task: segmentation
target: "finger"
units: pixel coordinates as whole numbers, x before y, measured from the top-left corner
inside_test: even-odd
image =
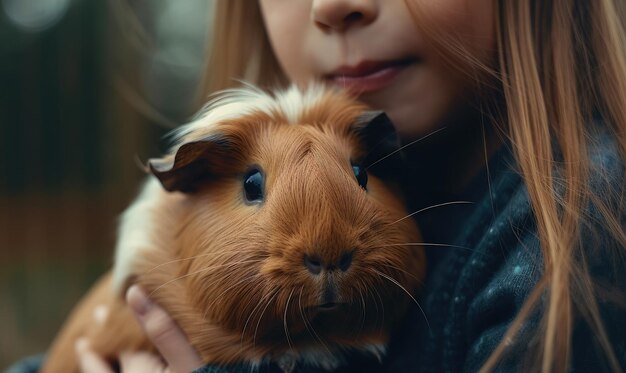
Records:
[[[164,310],[150,300],[138,286],[134,285],[128,289],[126,296],[127,301],[145,332],[149,338],[158,350],[174,372],[188,372],[200,368],[203,364],[200,358],[183,333],[175,323]]]
[[[161,359],[157,356],[151,353],[144,351],[140,351],[138,352],[122,352],[119,357],[121,369],[121,372],[130,373],[143,373],[141,372],[152,373],[165,372],[166,367]]]
[[[112,369],[109,366],[104,360],[90,349],[88,341],[84,338],[80,338],[75,344],[75,348],[77,355],[79,363],[80,371],[84,373],[113,373]]]

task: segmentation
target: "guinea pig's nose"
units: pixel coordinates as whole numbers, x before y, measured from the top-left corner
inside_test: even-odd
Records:
[[[316,275],[321,273],[322,269],[326,269],[328,271],[334,270],[338,268],[343,272],[347,271],[350,267],[352,262],[353,252],[348,252],[344,253],[336,263],[324,263],[318,256],[305,254],[304,258],[304,262],[305,266],[311,273]]]
[[[351,265],[352,261],[353,252],[351,251],[346,253],[345,253],[341,256],[339,261],[338,264],[339,269],[344,272],[348,270]]]
[[[310,256],[307,254],[305,254],[304,259],[304,263],[307,268],[311,273],[316,275],[321,273],[322,268],[322,264],[320,259],[318,257],[314,256]]]

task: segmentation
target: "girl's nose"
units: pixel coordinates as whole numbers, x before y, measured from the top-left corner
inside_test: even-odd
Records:
[[[334,31],[344,31],[351,27],[358,25],[366,25],[375,20],[378,14],[378,5],[376,0],[314,0],[312,6],[312,19],[316,26],[325,31],[333,30]]]

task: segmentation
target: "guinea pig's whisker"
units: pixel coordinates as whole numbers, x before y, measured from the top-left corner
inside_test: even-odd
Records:
[[[415,215],[422,212],[439,207],[448,206],[446,205],[465,204],[472,204],[475,202],[467,201],[449,201],[451,202],[447,202],[434,205],[423,208],[409,214],[389,224],[390,226]]]
[[[258,277],[258,274],[252,274],[252,275],[245,277],[234,283],[230,286],[223,290],[218,296],[214,297],[215,299],[208,305],[206,307],[202,317],[204,319],[203,320],[207,321],[206,317],[208,312],[209,312],[218,300],[222,299],[222,296],[227,292],[237,286],[238,286],[244,282],[254,278]]]
[[[263,316],[269,306],[279,293],[278,291],[274,291],[274,292],[271,298],[269,299],[261,313],[256,325],[254,334],[253,335],[253,348],[255,348],[256,344],[256,336]]]
[[[197,274],[210,270],[212,270],[224,267],[228,267],[237,266],[243,264],[255,263],[259,261],[258,259],[247,259],[249,260],[244,260],[235,262],[231,262],[215,265],[214,265],[207,267],[182,275],[177,278],[173,279],[172,281],[178,280],[183,278]]]
[[[168,281],[163,284],[159,286],[151,292],[150,292],[149,296],[151,296],[164,287],[172,283],[187,277],[191,276],[217,268],[237,265],[241,264],[252,263],[259,261],[257,260],[250,260],[246,261],[242,261],[238,262],[230,263],[203,268],[199,270],[185,274]]]
[[[305,327],[309,333],[310,334],[320,343],[329,354],[332,354],[330,350],[326,344],[322,339],[316,332],[306,316],[303,311],[301,300],[304,287],[302,287],[299,295],[298,302],[301,316],[304,323]]]
[[[213,255],[213,253],[207,253],[203,254],[197,255],[191,257],[173,260],[162,263],[154,267],[146,272],[146,273],[150,273],[155,270],[166,265],[175,263],[194,259],[211,255]]]
[[[423,281],[421,280],[413,274],[403,269],[393,265],[386,263],[382,262],[384,263],[378,263],[378,264],[397,270],[402,272],[411,277],[417,281],[421,284],[423,284]]]
[[[432,328],[431,330],[430,324],[426,315],[423,309],[419,303],[409,291],[404,287],[396,280],[390,276],[377,270],[372,268],[372,272],[373,271],[381,277],[386,279],[394,284],[404,291],[413,301],[418,307],[424,317],[430,332],[432,333]]]
[[[379,324],[378,329],[381,330],[384,328],[385,312],[384,307],[384,303],[382,298],[376,287],[369,287],[375,294],[380,302],[382,314],[382,318],[379,317],[378,301],[375,301],[377,316],[377,324]]]
[[[246,329],[249,322],[258,309],[265,303],[266,298],[272,297],[272,293],[267,293],[269,294],[264,295],[251,312],[244,325],[244,327],[242,331],[241,341],[241,345],[243,346],[244,338]]]
[[[388,158],[404,149],[413,145],[437,133],[446,129],[448,127],[443,127],[441,128],[436,130],[422,137],[407,144],[406,144],[390,153],[377,160],[376,161],[369,164],[366,168],[366,170]]]
[[[381,248],[399,246],[424,246],[443,247],[447,247],[463,249],[471,251],[475,251],[474,250],[468,247],[450,244],[438,243],[415,242],[414,242],[411,242],[407,243],[401,243],[395,244],[381,245],[376,247]]]
[[[211,309],[218,301],[223,300],[223,295],[225,294],[232,289],[242,284],[243,283],[255,278],[259,277],[259,274],[255,273],[251,275],[243,278],[229,286],[225,289],[220,292],[215,298],[207,307],[207,311]]]
[[[289,295],[285,306],[285,310],[283,319],[284,329],[288,344],[291,350],[293,348],[290,336],[288,329],[287,318],[288,309],[291,297],[293,294],[294,290],[292,289]]]
[[[357,290],[359,294],[361,301],[362,308],[361,317],[361,322],[359,328],[359,333],[363,332],[365,322],[367,317],[367,311],[366,302],[360,287]]]
[[[305,327],[311,336],[317,337],[311,331],[309,328],[308,324],[307,319],[304,314],[302,306],[302,301],[301,303],[304,287],[301,287],[298,298],[298,304],[301,317],[305,325]]]

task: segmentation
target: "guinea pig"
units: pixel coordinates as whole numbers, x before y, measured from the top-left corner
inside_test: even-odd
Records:
[[[408,216],[395,179],[402,172],[399,142],[390,120],[383,113],[373,111],[346,94],[317,84],[303,90],[294,87],[271,94],[250,86],[221,92],[194,121],[174,131],[175,145],[167,156],[147,162],[150,175],[137,199],[122,216],[114,266],[75,309],[50,350],[43,372],[72,372],[78,370],[73,346],[78,337],[87,336],[94,351],[113,362],[122,350],[153,349],[122,298],[131,283],[139,283],[153,299],[168,311],[206,363],[222,364],[243,363],[255,369],[272,362],[289,372],[297,363],[331,370],[345,363],[347,353],[384,354],[391,330],[403,317],[425,273],[425,254],[415,243],[420,241],[419,230]],[[93,323],[93,312],[103,303],[110,311],[103,323]]]

